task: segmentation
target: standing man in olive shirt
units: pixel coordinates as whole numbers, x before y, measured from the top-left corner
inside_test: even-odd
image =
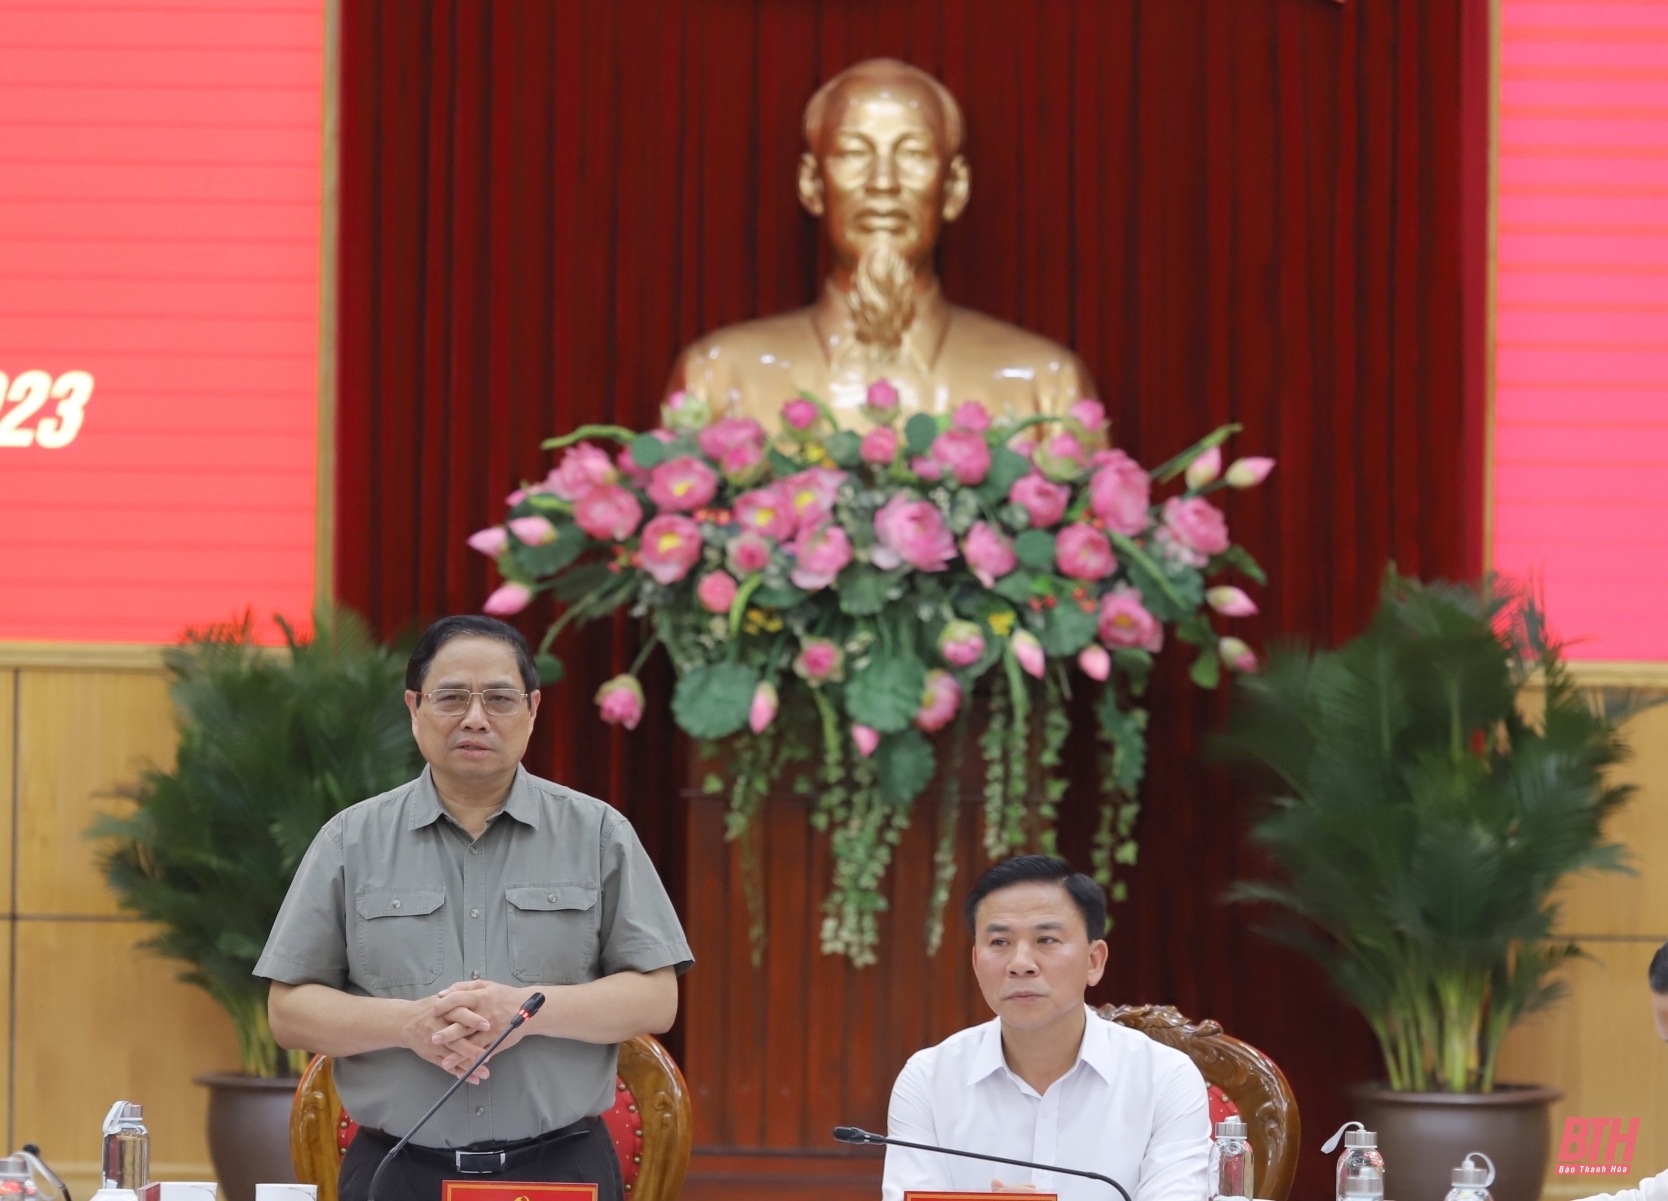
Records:
[[[408,664],[405,695],[416,740],[428,765],[416,781],[343,810],[323,827],[300,866],[254,974],[270,980],[270,1026],[281,1045],[331,1054],[343,1106],[361,1127],[341,1166],[340,1201],[363,1201],[382,1156],[507,1025],[527,996],[542,990],[548,1001],[438,1113],[386,1172],[379,1190],[387,1198],[439,1201],[444,1179],[575,1181],[597,1183],[600,1201],[623,1201],[619,1164],[599,1115],[612,1104],[618,1042],[639,1034],[665,1032],[677,1013],[677,976],[694,962],[681,927],[655,870],[625,818],[605,803],[532,776],[520,766],[539,706],[537,670],[527,643],[515,629],[486,617],[456,616],[439,621],[421,637]]]

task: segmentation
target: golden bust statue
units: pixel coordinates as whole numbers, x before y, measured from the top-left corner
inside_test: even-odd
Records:
[[[871,59],[851,66],[824,84],[809,101],[803,118],[807,150],[799,161],[798,194],[803,207],[817,219],[832,251],[833,270],[816,305],[719,329],[686,348],[675,366],[668,391],[685,390],[707,399],[716,415],[752,416],[774,430],[782,404],[804,389],[844,412],[861,406],[870,384],[884,378],[897,389],[903,410],[945,413],[964,401],[977,400],[995,413],[1062,413],[1076,400],[1093,393],[1090,377],[1077,355],[1048,339],[944,300],[933,266],[933,252],[944,225],[958,218],[970,198],[970,168],[960,152],[964,121],[954,96],[932,75],[894,59]]]

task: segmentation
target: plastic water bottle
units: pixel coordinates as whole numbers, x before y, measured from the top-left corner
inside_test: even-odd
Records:
[[[1385,1163],[1376,1146],[1376,1133],[1365,1129],[1359,1121],[1351,1121],[1344,1124],[1323,1146],[1323,1153],[1332,1153],[1342,1138],[1345,1148],[1337,1163],[1335,1201],[1367,1201],[1384,1198]]]
[[[1254,1162],[1248,1138],[1248,1126],[1241,1118],[1233,1117],[1217,1123],[1215,1127],[1215,1139],[1210,1150],[1209,1178],[1212,1182],[1213,1197],[1229,1201],[1254,1198]]]
[[[1451,1175],[1452,1190],[1447,1194],[1446,1201],[1492,1201],[1488,1188],[1495,1180],[1495,1168],[1490,1158],[1484,1153],[1475,1151],[1467,1154],[1461,1165],[1453,1169]],[[1474,1164],[1472,1159],[1480,1159],[1487,1168]]]
[[[148,1183],[149,1155],[149,1136],[142,1117],[142,1106],[138,1103],[119,1101],[112,1106],[103,1123],[102,1189],[136,1190]]]

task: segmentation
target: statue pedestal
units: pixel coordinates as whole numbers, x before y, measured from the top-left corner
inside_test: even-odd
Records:
[[[911,1054],[989,1016],[974,979],[958,904],[985,861],[979,842],[980,789],[971,779],[963,789],[956,874],[940,952],[929,959],[924,940],[938,809],[937,783],[916,801],[916,822],[905,832],[888,875],[889,911],[882,915],[878,963],[861,969],[820,951],[821,904],[830,881],[828,836],[815,833],[807,822],[812,800],[783,791],[766,803],[759,833],[768,924],[767,943],[760,967],[752,966],[739,846],[722,840],[726,795],[688,794],[687,926],[698,966],[684,978],[684,1067],[694,1101],[694,1156],[683,1196],[689,1201],[768,1193],[833,1201],[873,1201],[880,1181],[880,1149],[845,1148],[831,1140],[832,1127],[846,1123],[884,1132],[892,1080]]]

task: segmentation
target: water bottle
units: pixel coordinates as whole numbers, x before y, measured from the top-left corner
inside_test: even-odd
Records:
[[[0,1157],[0,1196],[13,1197],[34,1197],[40,1195],[27,1159],[22,1154],[15,1154],[10,1156]]]
[[[1385,1167],[1383,1157],[1376,1147],[1376,1133],[1365,1129],[1360,1121],[1352,1121],[1344,1124],[1323,1146],[1323,1153],[1331,1153],[1342,1139],[1346,1150],[1338,1159],[1336,1179],[1336,1201],[1366,1201],[1383,1198]]]
[[[148,1183],[149,1151],[149,1135],[142,1119],[142,1105],[119,1100],[112,1106],[103,1123],[102,1189],[138,1191]]]
[[[1241,1118],[1232,1117],[1215,1124],[1215,1139],[1210,1150],[1209,1178],[1212,1182],[1212,1197],[1237,1201],[1254,1197],[1254,1162],[1248,1138],[1248,1126]]]
[[[1487,1187],[1495,1180],[1495,1168],[1490,1158],[1484,1153],[1475,1151],[1467,1154],[1461,1165],[1453,1169],[1451,1175],[1452,1190],[1447,1194],[1446,1201],[1493,1201]],[[1482,1160],[1486,1167],[1476,1165],[1472,1162],[1474,1158]]]

